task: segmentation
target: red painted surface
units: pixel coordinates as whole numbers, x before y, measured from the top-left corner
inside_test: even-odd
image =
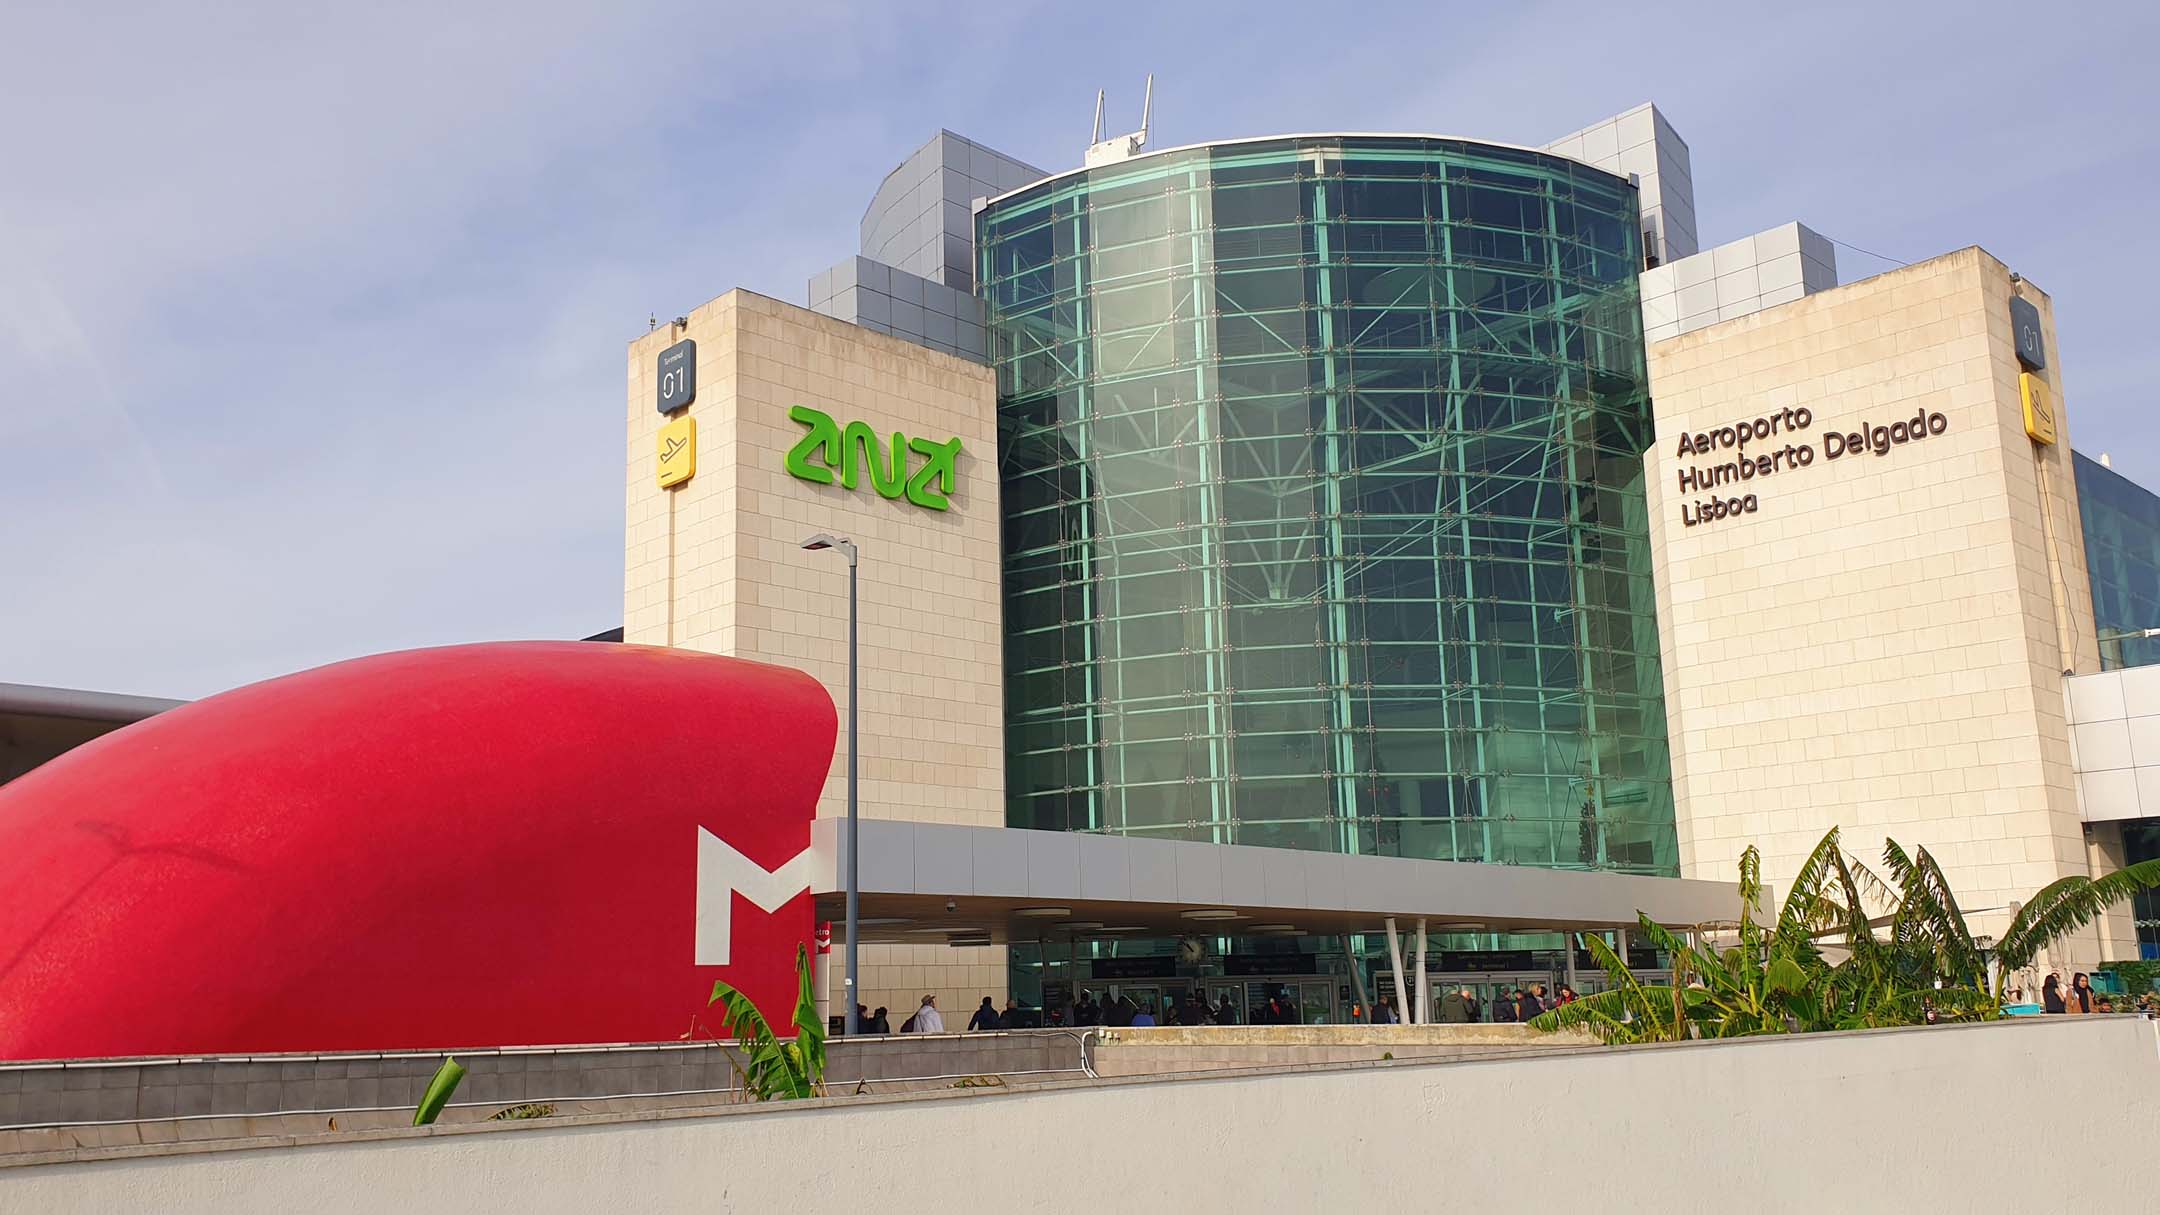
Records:
[[[487,644],[393,653],[328,666],[214,695],[100,738],[0,789],[0,1059],[675,1040],[701,1017],[715,977],[742,987],[777,1024],[792,1012],[794,946],[813,934],[808,891],[771,914],[734,895],[731,965],[699,967],[692,962],[699,825],[770,870],[803,852],[835,741],[835,709],[818,683],[794,670],[677,650],[579,642]]]

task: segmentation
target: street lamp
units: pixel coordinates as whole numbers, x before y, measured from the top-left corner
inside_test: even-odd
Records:
[[[849,1038],[860,1034],[858,991],[859,964],[858,807],[858,681],[857,638],[858,628],[857,583],[858,549],[850,540],[820,533],[803,542],[801,548],[807,551],[838,550],[846,559],[848,567],[848,591],[847,828],[845,838],[845,929],[846,933],[844,1022]]]

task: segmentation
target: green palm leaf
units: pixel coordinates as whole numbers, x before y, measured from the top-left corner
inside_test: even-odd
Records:
[[[2042,889],[2020,910],[2003,936],[1998,950],[2005,972],[2023,968],[2042,950],[2086,926],[2109,907],[2141,891],[2160,886],[2160,858],[2133,865],[2097,880],[2081,876],[2064,877]]]
[[[417,1126],[430,1125],[436,1120],[468,1071],[453,1058],[447,1056],[429,1083],[415,1112],[412,1125]]]
[[[1833,864],[1840,854],[1839,831],[1833,827],[1823,837],[1795,873],[1780,913],[1776,936],[1786,942],[1810,938],[1817,932],[1843,921],[1842,910],[1829,895],[1828,885]]]

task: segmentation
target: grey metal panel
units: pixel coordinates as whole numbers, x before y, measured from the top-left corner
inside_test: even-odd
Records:
[[[1177,841],[1103,838],[1054,832],[871,820],[865,822],[862,888],[866,893],[1127,902],[1163,911],[1228,905],[1284,913],[1326,911],[1366,918],[1375,926],[1388,915],[1406,921],[1423,916],[1439,924],[1504,920],[1586,925],[1631,923],[1639,909],[1660,922],[1677,925],[1729,921],[1738,907],[1730,883],[1547,870],[1526,867],[1311,853]],[[1024,895],[998,896],[987,890],[975,858],[1007,855],[1014,846],[1024,848],[1028,877]],[[813,827],[817,864],[812,887],[821,894],[842,889],[834,842],[844,823],[822,819]],[[1111,893],[1115,880],[1095,862],[1121,852],[1128,885],[1123,898]],[[1080,850],[1092,858],[1084,875]]]
[[[911,894],[916,888],[914,865],[914,840],[909,824],[866,822],[861,823],[863,829],[862,852],[859,864],[859,883],[862,890]],[[841,850],[837,842],[845,831],[845,822],[838,820],[820,820],[815,828],[830,833],[836,842],[828,851],[838,859]],[[833,888],[841,888],[840,882],[834,881]],[[819,869],[818,875],[823,878],[825,870]]]
[[[947,347],[956,346],[958,339],[958,324],[954,316],[941,312],[930,312],[925,314],[925,338],[932,343],[941,343]]]
[[[1308,854],[1295,853],[1290,850],[1272,849],[1263,859],[1264,899],[1268,906],[1313,907],[1307,884]]]
[[[855,272],[860,285],[883,294],[892,295],[892,271],[890,267],[871,258],[858,257],[851,259],[855,266]]]
[[[1216,904],[1222,902],[1222,846],[1176,841],[1169,844],[1174,857],[1177,879],[1176,895],[1179,901],[1191,904]]]
[[[1027,837],[1028,873],[1027,896],[1033,898],[1071,899],[1075,897],[1079,887],[1079,869],[1077,837],[1067,833],[1030,831],[1024,833]]]
[[[1090,901],[1128,901],[1134,896],[1128,859],[1133,851],[1128,840],[1118,837],[1077,833],[1075,838],[1079,867],[1079,898]]]
[[[1175,848],[1135,847],[1130,845],[1152,842],[1120,839],[1126,846],[1126,860],[1131,898],[1136,900],[1174,902],[1180,898],[1178,853]]]
[[[974,869],[973,835],[968,828],[943,824],[913,824],[915,867],[915,892],[922,893],[979,892]]]
[[[1312,908],[1338,910],[1346,907],[1346,864],[1353,858],[1331,853],[1306,853],[1304,857],[1306,905]]]
[[[1008,831],[969,832],[974,841],[972,853],[973,894],[1024,897],[1028,892],[1028,865],[1027,842],[1020,833]]]
[[[855,304],[857,323],[868,325],[885,326],[891,324],[891,298],[887,295],[864,288],[858,288]]]
[[[1269,855],[1281,850],[1247,847],[1228,847],[1221,850],[1222,893],[1219,898],[1227,905],[1249,906],[1267,905],[1266,865]]]

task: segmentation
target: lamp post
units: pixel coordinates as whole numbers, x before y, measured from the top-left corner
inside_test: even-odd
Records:
[[[859,993],[858,778],[858,680],[857,641],[858,627],[857,584],[858,548],[850,540],[821,533],[806,540],[801,546],[805,551],[837,550],[845,557],[848,567],[848,591],[847,828],[845,836],[845,1024],[847,1037],[859,1035]]]

